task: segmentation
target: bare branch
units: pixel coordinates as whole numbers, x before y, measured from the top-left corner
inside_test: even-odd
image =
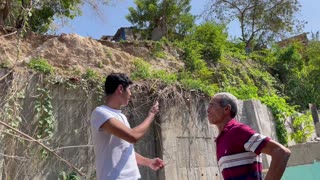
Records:
[[[79,175],[84,176],[86,175],[81,171],[81,170],[77,168],[72,164],[71,163],[60,156],[48,147],[42,143],[32,137],[9,125],[2,121],[0,121],[0,124],[4,126],[9,129],[10,129],[19,134],[20,134],[25,137],[35,142],[53,155],[66,164],[70,167],[74,169]]]
[[[14,31],[14,32],[0,36],[0,38],[2,38],[13,35],[17,33],[17,31]]]
[[[81,148],[86,147],[91,148],[94,146],[92,145],[77,145],[75,146],[66,146],[57,148],[52,150],[53,151],[58,151],[64,149],[77,148]]]

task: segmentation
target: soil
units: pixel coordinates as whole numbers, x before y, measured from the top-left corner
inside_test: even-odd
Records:
[[[15,70],[27,70],[26,66],[30,61],[31,59],[44,58],[54,67],[57,74],[66,75],[81,74],[86,72],[88,68],[92,69],[101,74],[108,74],[112,72],[116,72],[131,73],[134,69],[133,60],[137,58],[142,58],[149,62],[154,69],[164,69],[171,72],[174,72],[185,67],[181,60],[179,60],[179,54],[175,51],[169,48],[165,48],[166,58],[158,58],[152,57],[150,44],[139,42],[129,42],[123,43],[97,40],[90,38],[80,36],[76,34],[62,34],[58,36],[44,35],[40,35],[32,33],[22,38],[18,38],[18,34],[6,34],[2,32],[0,35],[0,67],[10,68],[16,63]]]

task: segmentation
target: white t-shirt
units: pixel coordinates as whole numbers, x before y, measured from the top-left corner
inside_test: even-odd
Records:
[[[133,144],[132,144],[105,131],[100,128],[103,124],[111,118],[114,118],[124,123],[127,127],[131,128],[125,115],[121,113],[121,110],[113,109],[104,105],[95,108],[91,115],[91,119],[92,137],[94,148],[96,160],[96,171],[98,180],[138,180],[141,176],[137,165],[134,148]]]

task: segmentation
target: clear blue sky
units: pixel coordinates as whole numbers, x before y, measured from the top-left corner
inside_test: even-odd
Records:
[[[85,37],[91,37],[99,40],[102,35],[114,35],[119,27],[127,27],[132,26],[130,22],[127,21],[125,17],[129,12],[128,7],[135,5],[133,0],[114,0],[115,3],[108,6],[100,6],[102,18],[98,18],[96,13],[88,6],[83,6],[83,15],[74,19],[68,22],[70,23],[61,28],[56,32],[57,34],[64,33],[75,33]],[[320,31],[320,0],[300,0],[301,6],[301,12],[297,17],[308,22],[305,26],[304,32],[313,32]],[[204,9],[208,1],[209,0],[191,0],[191,7],[192,5],[191,13],[195,15],[200,14]],[[240,30],[237,24],[233,23],[228,27],[228,31],[230,36],[239,36]]]

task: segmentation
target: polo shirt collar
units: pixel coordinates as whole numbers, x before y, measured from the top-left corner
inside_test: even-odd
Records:
[[[232,127],[234,126],[232,125],[234,125],[238,122],[234,119],[232,119],[227,123],[222,131],[222,132],[227,131]]]
[[[225,132],[226,132],[234,126],[237,122],[235,119],[231,119],[225,126],[223,130],[220,132],[218,136],[215,140],[215,142],[217,142],[217,138],[218,140],[220,136]]]

